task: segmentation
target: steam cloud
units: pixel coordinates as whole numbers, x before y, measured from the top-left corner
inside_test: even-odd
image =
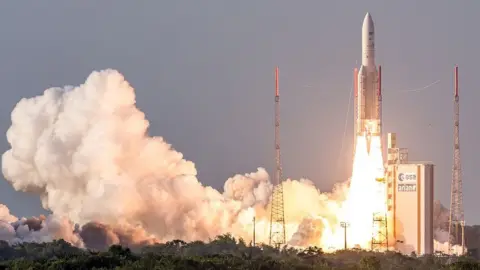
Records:
[[[161,137],[150,137],[147,133],[149,123],[142,112],[135,107],[135,91],[117,70],[103,70],[89,75],[84,84],[76,87],[52,88],[45,90],[42,96],[19,100],[11,115],[12,124],[7,133],[7,139],[12,147],[2,155],[2,170],[5,178],[16,190],[38,194],[44,208],[52,211],[53,215],[19,219],[12,215],[5,205],[0,204],[0,239],[13,244],[25,241],[44,242],[61,238],[79,247],[103,249],[112,244],[133,245],[142,245],[178,239],[187,241],[211,239],[220,234],[229,233],[250,241],[253,215],[257,218],[257,242],[268,242],[269,205],[272,188],[268,173],[261,167],[251,174],[233,176],[225,182],[223,194],[212,188],[203,186],[196,177],[197,172],[194,164],[186,159]],[[324,231],[337,222],[336,217],[347,192],[348,183],[338,184],[331,193],[321,193],[310,180],[302,179],[298,181],[287,179],[284,183],[287,224],[288,243],[295,246],[317,245]]]
[[[15,190],[39,194],[44,208],[53,211],[52,215],[32,223],[27,220],[15,221],[6,208],[0,208],[1,217],[4,221],[0,238],[10,242],[21,241],[43,241],[62,238],[78,246],[84,245],[98,247],[116,243],[135,244],[161,242],[181,238],[186,241],[211,239],[220,234],[229,232],[238,237],[250,240],[253,214],[257,216],[259,232],[265,231],[263,239],[261,233],[256,237],[260,241],[267,241],[268,208],[272,187],[267,173],[262,167],[250,174],[234,176],[226,181],[223,194],[212,188],[203,186],[196,177],[196,168],[192,162],[184,159],[182,154],[176,151],[162,137],[151,137],[146,134],[149,124],[142,112],[135,107],[135,91],[117,70],[103,70],[89,75],[84,84],[76,87],[52,88],[45,90],[42,96],[20,100],[11,114],[12,125],[7,132],[7,138],[12,148],[2,155],[2,171],[7,181],[11,183]],[[319,231],[309,231],[306,226],[298,226],[304,219],[309,220],[315,215],[334,218],[346,185],[340,185],[337,192],[323,195],[309,180],[289,181],[285,182],[286,202],[286,215],[290,222],[289,235],[296,233],[295,241],[309,243],[309,237],[318,236]],[[73,224],[84,224],[75,231]]]

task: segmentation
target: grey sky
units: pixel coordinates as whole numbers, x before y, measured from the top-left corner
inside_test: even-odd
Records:
[[[341,159],[346,165],[337,169],[346,111],[352,82],[352,70],[360,60],[361,28],[365,13],[369,11],[373,16],[376,32],[377,64],[382,64],[384,92],[383,115],[385,132],[397,132],[399,145],[410,148],[410,159],[431,160],[436,164],[436,197],[448,206],[452,158],[452,101],[453,65],[460,64],[461,138],[464,184],[464,197],[467,223],[480,223],[480,216],[476,216],[476,198],[480,183],[475,177],[480,158],[480,130],[476,116],[479,110],[478,72],[480,40],[478,33],[480,1],[423,1],[295,1],[281,0],[259,1],[151,1],[123,1],[27,1],[5,1],[0,9],[0,79],[2,86],[0,129],[5,133],[10,124],[10,111],[21,98],[41,94],[48,86],[79,85],[93,69],[117,68],[137,90],[138,105],[146,114],[151,124],[151,134],[163,136],[188,158],[196,163],[201,183],[222,189],[224,181],[233,174],[250,172],[261,166],[271,171],[274,161],[273,136],[273,65],[280,65],[280,78],[283,161],[285,175],[292,178],[307,177],[313,180],[322,191],[329,191],[335,182],[343,181],[350,175],[352,144],[352,109],[350,113],[346,144]],[[16,215],[34,215],[42,213],[37,197],[15,192],[5,181],[0,181],[0,201],[8,205]],[[422,87],[437,80],[441,81],[425,91],[409,93],[399,91]],[[9,148],[3,135],[0,144],[2,152]]]

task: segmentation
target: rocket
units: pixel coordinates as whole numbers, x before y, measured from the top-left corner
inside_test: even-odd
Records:
[[[375,62],[375,37],[374,24],[371,16],[368,12],[364,19],[362,29],[362,62],[359,69],[355,68],[354,73],[355,103],[355,139],[359,136],[366,136],[367,140],[367,149],[370,153],[370,142],[372,136],[382,136],[381,123],[381,102],[382,98],[381,87],[381,66],[377,68]]]

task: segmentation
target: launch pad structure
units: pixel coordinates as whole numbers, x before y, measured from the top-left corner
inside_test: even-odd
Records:
[[[434,250],[433,239],[433,220],[434,198],[434,165],[430,162],[409,162],[408,149],[404,148],[397,148],[396,133],[388,133],[387,183],[387,192],[388,226],[391,232],[389,235],[389,242],[393,249],[406,255],[413,253],[418,255],[433,254]]]

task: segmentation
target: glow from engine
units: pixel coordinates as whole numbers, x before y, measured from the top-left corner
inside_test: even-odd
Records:
[[[372,136],[370,139],[370,152],[367,151],[367,136],[358,136],[355,151],[350,187],[347,198],[342,207],[342,211],[339,215],[339,221],[347,225],[347,248],[357,248],[370,249],[372,237],[380,228],[375,228],[373,220],[374,213],[385,216],[386,210],[386,199],[384,179],[384,168],[381,147],[381,140],[379,136]],[[332,235],[325,235],[323,238],[323,246],[332,246],[336,249],[340,249],[344,247],[344,228],[339,222]]]

